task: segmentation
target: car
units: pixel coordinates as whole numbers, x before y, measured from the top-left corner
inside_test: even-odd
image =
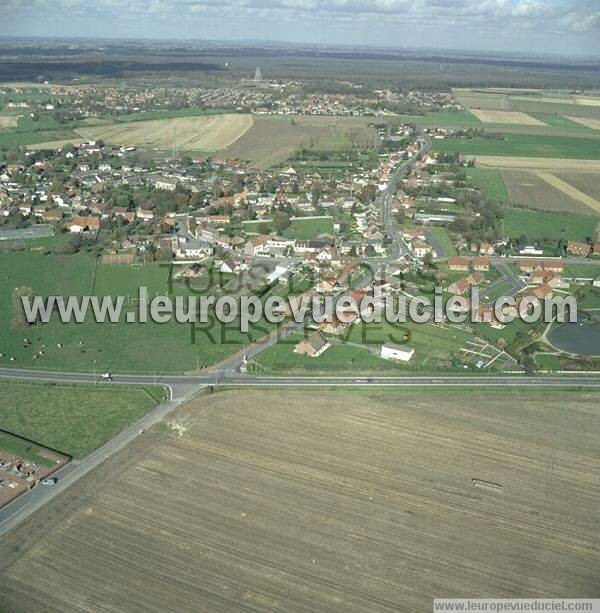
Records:
[[[103,381],[113,381],[113,377],[112,374],[107,372],[108,373],[104,373],[101,378],[102,378]]]
[[[56,484],[58,480],[57,477],[50,477],[42,480],[42,485],[49,486],[54,485]]]

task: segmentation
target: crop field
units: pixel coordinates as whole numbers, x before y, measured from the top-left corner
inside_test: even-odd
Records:
[[[468,156],[508,156],[577,159],[600,159],[600,144],[598,140],[590,138],[547,136],[516,134],[506,134],[504,140],[481,138],[464,139],[452,138],[434,141],[433,146],[436,150],[447,153],[458,153]]]
[[[164,149],[171,148],[175,137],[178,149],[189,151],[214,151],[228,147],[252,127],[253,120],[251,115],[235,114],[218,114],[195,117],[184,117],[158,120],[127,122],[79,128],[75,131],[83,138],[89,140],[103,140],[107,143]]]
[[[0,115],[0,129],[5,129],[12,128],[17,126],[17,120],[18,120],[17,116],[11,115]]]
[[[581,199],[586,194],[580,195],[576,190],[569,193],[559,188],[546,178],[555,176],[548,173],[513,170],[504,170],[503,174],[508,188],[511,202],[528,206],[547,211],[583,213],[593,213],[596,209]]]
[[[536,171],[543,170],[565,172],[600,172],[600,160],[586,159],[568,159],[536,157],[496,156],[478,156],[476,158],[477,166],[486,168],[519,169],[524,169]]]
[[[506,111],[482,110],[474,109],[470,112],[481,121],[486,123],[507,124],[542,126],[546,125],[545,123],[536,118],[520,112]]]
[[[575,122],[593,130],[600,130],[600,119],[584,118],[580,117],[568,116],[567,117],[570,121]]]
[[[600,108],[591,105],[575,104],[571,101],[562,99],[541,99],[537,97],[513,97],[511,100],[511,110],[535,114],[539,113],[552,114],[581,117],[600,118]]]
[[[127,323],[126,312],[136,312],[136,300],[139,286],[147,286],[150,297],[166,294],[169,268],[157,266],[132,267],[101,265],[88,253],[69,256],[44,255],[33,251],[0,253],[0,307],[6,315],[0,322],[0,352],[6,355],[0,359],[0,365],[31,369],[93,372],[94,367],[100,372],[178,373],[212,365],[235,353],[252,340],[263,336],[268,330],[268,324],[252,326],[250,335],[241,334],[237,320],[228,325],[213,320],[196,326],[194,335],[191,325],[177,323],[174,319],[167,324],[147,323]],[[90,313],[83,323],[62,324],[55,314],[49,323],[23,329],[14,329],[11,324],[13,287],[29,286],[38,295],[81,296],[95,294],[99,296],[125,296],[125,306],[119,323],[96,323]],[[176,292],[188,296],[192,291],[178,287]],[[24,337],[32,342],[24,344]]]
[[[455,88],[453,91],[458,102],[470,110],[475,109],[493,110],[508,111],[513,110],[509,96],[499,93],[491,93]]]
[[[600,215],[600,202],[589,196],[563,180],[550,173],[539,173],[539,177],[552,186],[567,196],[581,202],[595,212]]]
[[[596,173],[582,172],[554,172],[553,174],[562,180],[596,200],[600,200],[600,174]]]
[[[265,168],[282,163],[296,151],[304,148],[319,149],[371,149],[377,145],[379,139],[374,129],[368,126],[373,118],[338,117],[332,116],[324,117],[314,116],[294,117],[292,121],[289,117],[260,115],[255,117],[253,126],[238,140],[222,152],[226,156],[251,161],[256,167]]]
[[[228,391],[196,400],[177,412],[168,426],[150,431],[58,497],[0,541],[0,607],[15,613],[35,610],[41,602],[45,611],[61,613],[85,609],[160,612],[167,610],[240,611],[254,610],[389,611],[413,612],[431,610],[433,598],[492,594],[504,597],[595,597],[600,579],[600,554],[596,546],[600,520],[597,512],[600,426],[598,393],[516,391],[404,390],[376,391]]]
[[[2,380],[0,384],[0,429],[7,431],[76,458],[81,457],[98,447],[112,436],[153,408],[162,397],[163,388],[131,388],[84,385],[63,385]]]
[[[512,238],[519,238],[524,234],[531,240],[549,239],[556,240],[563,238],[584,242],[592,235],[598,221],[596,216],[571,213],[554,213],[548,212],[542,215],[537,211],[518,209],[506,209],[503,224],[503,235]]]

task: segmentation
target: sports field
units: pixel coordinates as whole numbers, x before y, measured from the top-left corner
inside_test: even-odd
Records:
[[[597,512],[600,426],[598,393],[472,390],[305,391],[260,391],[244,389],[202,397],[179,410],[163,428],[150,430],[0,540],[0,591],[3,609],[17,613],[42,609],[48,612],[137,610],[154,613],[170,610],[237,611],[431,611],[433,597],[471,597],[475,594],[508,597],[595,597],[600,583],[600,554],[596,545],[600,519]]]
[[[546,125],[545,123],[536,118],[520,112],[505,111],[483,110],[474,109],[470,112],[481,121],[485,123],[506,124],[528,125],[537,126],[542,126]]]
[[[107,143],[155,148],[165,150],[171,148],[175,142],[178,149],[186,151],[214,151],[228,147],[252,127],[253,123],[252,114],[219,114],[203,116],[174,118],[157,120],[128,122],[77,128],[77,133],[83,138],[89,140],[103,140]]]

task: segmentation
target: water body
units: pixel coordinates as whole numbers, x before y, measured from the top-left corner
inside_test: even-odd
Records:
[[[580,316],[578,323],[564,323],[552,328],[548,336],[550,343],[557,348],[566,352],[577,354],[584,354],[592,356],[600,356],[600,323],[594,323]],[[594,315],[595,318],[600,317],[600,312],[596,311]]]

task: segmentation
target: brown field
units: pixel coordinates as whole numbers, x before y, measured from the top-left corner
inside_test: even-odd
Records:
[[[178,149],[189,151],[214,151],[228,147],[247,132],[253,125],[253,116],[248,114],[220,114],[214,115],[129,122],[79,128],[75,131],[87,140],[103,140],[107,143],[164,149],[171,149],[174,135]]]
[[[0,129],[12,128],[17,126],[18,120],[18,116],[4,115],[0,115]]]
[[[570,198],[576,199],[600,215],[600,202],[561,179],[550,173],[539,173],[538,176],[549,184],[563,193]]]
[[[505,182],[508,190],[510,201],[543,210],[558,212],[566,212],[591,213],[595,212],[595,208],[582,201],[575,193],[567,193],[545,177],[552,177],[553,174],[505,169],[503,173]]]
[[[584,126],[594,130],[600,130],[600,119],[585,118],[572,116],[566,116],[566,118],[573,122],[578,123]]]
[[[600,201],[600,174],[587,172],[571,172],[565,173],[555,172],[553,174],[572,186],[598,201]]]
[[[481,121],[486,123],[505,124],[527,125],[536,126],[546,126],[547,124],[522,112],[485,110],[473,109],[469,111]]]
[[[600,160],[569,159],[557,158],[522,157],[512,156],[475,156],[477,166],[512,169],[543,170],[569,172],[596,172],[600,171]],[[473,159],[474,156],[463,156],[467,159]]]
[[[475,109],[481,109],[507,111],[513,110],[510,98],[506,95],[489,93],[490,94],[476,92],[472,92],[467,90],[453,90],[456,98],[458,102],[470,110]]]
[[[183,434],[152,429],[0,540],[0,609],[8,611],[246,611],[431,611],[431,597],[597,597],[600,583],[600,515],[596,512],[600,493],[600,394],[571,392],[426,390],[378,391],[243,391],[224,392],[200,398],[173,416]]]
[[[291,118],[280,116],[259,115],[254,117],[254,125],[241,138],[221,152],[225,156],[251,161],[255,166],[266,168],[283,162],[296,150],[304,148],[313,148],[336,149],[346,147],[353,147],[362,149],[374,146],[377,142],[377,135],[374,129],[367,126],[374,118],[323,116],[303,116]]]

